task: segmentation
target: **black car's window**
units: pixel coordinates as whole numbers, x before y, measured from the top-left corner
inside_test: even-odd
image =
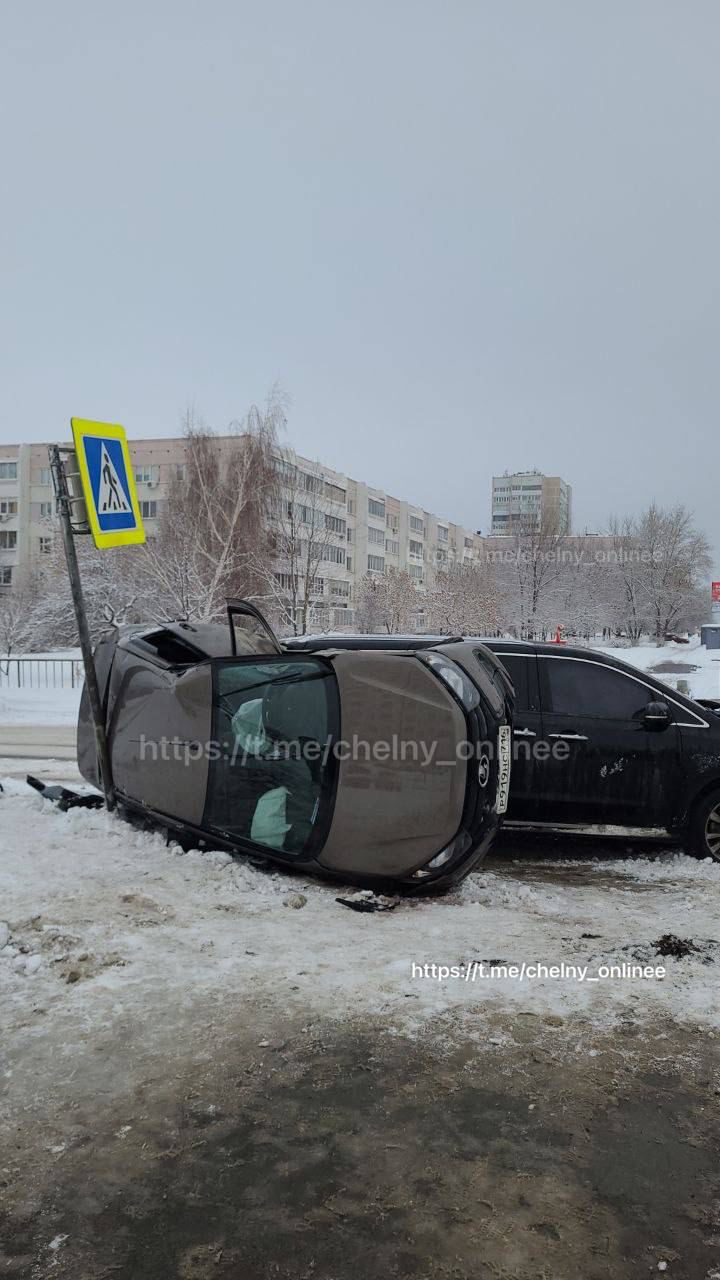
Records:
[[[649,689],[630,677],[596,663],[569,658],[541,656],[549,685],[551,711],[558,714],[628,720],[638,717],[652,697]]]
[[[336,680],[330,667],[317,658],[297,660],[220,661],[214,664],[214,729],[204,824],[236,837],[294,856],[304,853],[325,820],[332,786],[333,759],[328,747],[338,728]]]
[[[534,711],[538,709],[534,675],[535,669],[535,658],[534,654],[527,656],[511,653],[497,653],[498,657],[508,672],[515,689],[515,710],[521,712]]]

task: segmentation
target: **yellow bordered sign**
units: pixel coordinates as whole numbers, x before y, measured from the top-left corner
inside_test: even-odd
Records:
[[[71,424],[90,528],[97,548],[144,543],[146,539],[138,501],[128,444],[123,426],[72,418]]]

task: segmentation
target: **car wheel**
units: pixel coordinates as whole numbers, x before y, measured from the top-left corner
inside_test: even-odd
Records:
[[[694,809],[689,832],[688,852],[697,857],[710,858],[720,862],[720,789],[717,789],[702,797]]]

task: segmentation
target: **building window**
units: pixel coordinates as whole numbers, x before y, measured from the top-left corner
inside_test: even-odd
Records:
[[[385,535],[384,530],[375,528],[369,525],[368,530],[368,541],[377,545],[384,546],[385,540]]]
[[[355,503],[353,499],[348,499],[347,506],[349,516],[355,514]]]
[[[325,482],[325,494],[329,499],[342,505],[346,505],[346,491],[339,486],[331,482]]]
[[[7,587],[12,585],[12,566],[0,566],[0,587]]]
[[[135,480],[137,484],[141,484],[156,485],[159,480],[159,467],[156,465],[143,464],[143,465],[135,467],[134,472]]]
[[[342,598],[348,600],[351,596],[351,586],[349,583],[342,581],[332,581],[330,585],[330,592],[332,596]]]
[[[326,529],[344,536],[346,530],[346,523],[344,519],[326,514],[325,517],[325,525]]]
[[[13,499],[2,499],[0,502],[0,516],[13,516],[17,514],[18,507],[17,500]]]
[[[385,566],[385,561],[384,556],[372,555],[368,555],[368,572],[384,572]]]
[[[369,515],[380,518],[385,519],[385,505],[384,500],[378,500],[370,498],[368,500],[368,509]]]
[[[318,576],[313,577],[312,589],[312,593],[317,596],[324,596],[325,592],[325,581],[324,577]]]
[[[322,556],[322,560],[341,564],[345,563],[346,556],[345,549],[331,545],[323,549]]]
[[[17,546],[17,531],[13,530],[0,530],[0,549],[7,550],[15,550]]]
[[[282,572],[276,572],[274,576],[282,590],[290,591],[292,590],[295,582],[293,575]]]
[[[347,542],[352,543],[354,539],[354,532],[349,526],[347,529]]]
[[[449,534],[449,530],[447,526],[438,525],[438,539],[443,541],[447,541]]]
[[[157,516],[157,500],[143,500],[139,503],[140,507],[141,517],[144,519],[155,519]]]
[[[422,582],[423,578],[423,570],[421,566],[415,565],[410,565],[409,570],[410,575],[416,582]]]
[[[17,462],[0,462],[0,480],[10,480],[17,479]]]
[[[387,553],[394,555],[399,555],[399,541],[391,539],[386,539],[385,548]]]
[[[179,464],[171,464],[170,469],[170,473],[171,479],[181,482],[185,480],[186,469],[185,464],[181,463]]]
[[[448,558],[447,552],[442,549],[438,549],[436,558],[438,564],[443,564],[447,562]]]
[[[352,571],[352,557],[348,555],[346,558],[346,567],[348,571]]]
[[[41,554],[50,554],[52,547],[52,538],[48,536],[39,537],[39,550]]]
[[[421,542],[414,540],[410,540],[409,547],[410,554],[422,558],[423,554],[423,545]]]
[[[464,547],[472,549],[473,545],[473,539],[465,536],[464,541]]]
[[[52,502],[42,502],[39,504],[40,516],[41,519],[48,519],[52,517]]]
[[[410,514],[409,521],[410,529],[424,535],[424,523],[422,518]]]
[[[306,473],[302,473],[302,484],[306,492],[315,493],[322,491],[323,483],[322,477]]]
[[[39,484],[43,486],[49,486],[52,480],[50,468],[41,468],[39,472]]]

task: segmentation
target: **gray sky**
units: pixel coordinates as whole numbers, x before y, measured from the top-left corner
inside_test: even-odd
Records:
[[[0,68],[1,147],[0,427],[3,440],[60,437],[71,414],[123,422],[131,435],[176,434],[182,406],[192,399],[212,425],[222,428],[279,378],[293,400],[288,438],[299,451],[474,527],[486,529],[492,471],[537,466],[574,484],[576,527],[600,528],[609,517],[657,500],[690,504],[718,549],[720,197],[718,154],[720,7],[714,0],[353,0],[231,0],[12,4],[5,0]]]

